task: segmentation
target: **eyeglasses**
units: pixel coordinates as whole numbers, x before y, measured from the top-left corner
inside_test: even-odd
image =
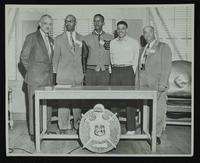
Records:
[[[67,21],[66,19],[65,24],[70,23],[76,22],[73,20]]]

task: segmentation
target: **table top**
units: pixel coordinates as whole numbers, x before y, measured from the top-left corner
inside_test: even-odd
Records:
[[[41,87],[36,90],[37,91],[41,92],[46,91],[149,91],[153,92],[155,91],[156,93],[156,90],[152,90],[148,88],[144,87],[139,89],[134,86],[78,86],[62,85],[57,85],[55,86],[51,86]]]
[[[156,99],[157,97],[157,91],[153,90],[148,90],[144,88],[138,90],[133,86],[76,86],[72,87],[66,86],[54,86],[52,87],[43,87],[39,88],[35,91],[35,95],[37,98],[44,99],[152,99]]]

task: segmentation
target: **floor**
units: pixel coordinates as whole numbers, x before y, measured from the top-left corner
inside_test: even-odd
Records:
[[[120,156],[126,155],[130,156],[145,155],[149,156],[150,155],[154,156],[167,155],[174,156],[172,155],[189,156],[191,153],[191,127],[187,126],[167,126],[165,130],[161,139],[162,143],[157,146],[157,153],[152,153],[149,145],[146,140],[120,140],[118,144],[117,143],[117,148],[101,155],[109,155]],[[10,152],[9,155],[27,155],[36,154],[35,149],[34,143],[30,139],[27,128],[26,121],[14,121],[13,129],[8,129],[8,144],[9,148],[8,152]],[[96,154],[91,152],[86,149],[82,149],[79,142],[76,140],[43,140],[41,147],[41,154],[50,154],[51,156],[56,155],[68,156],[69,154],[74,155],[81,155],[85,156],[92,155]],[[52,126],[58,133],[57,124],[53,122]],[[125,128],[122,124],[122,132],[124,128]]]

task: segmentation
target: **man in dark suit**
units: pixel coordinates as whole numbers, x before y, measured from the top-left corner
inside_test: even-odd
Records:
[[[49,33],[52,27],[52,23],[53,19],[50,15],[42,15],[39,21],[39,27],[37,31],[26,36],[26,38],[21,52],[20,59],[22,63],[26,70],[25,80],[25,84],[26,82],[28,86],[28,101],[29,105],[28,110],[28,125],[29,133],[32,141],[34,138],[34,93],[37,88],[44,86],[51,86],[53,83],[53,74],[52,76],[53,69],[52,65],[53,47],[53,40],[49,35]],[[50,126],[51,120],[51,108],[47,108],[47,130],[48,132]]]
[[[84,75],[83,76],[82,57],[82,48],[85,44],[81,35],[75,31],[76,21],[76,19],[74,15],[68,15],[65,19],[65,25],[64,32],[56,37],[55,40],[55,48],[53,60],[53,67],[54,71],[57,75],[56,82],[59,85],[64,85],[81,86],[83,85],[83,81]],[[65,134],[68,130],[72,129],[72,126],[70,122],[70,109],[72,109],[74,121],[74,129],[78,129],[81,116],[80,102],[77,101],[75,102],[71,100],[59,100],[58,119],[58,125],[60,130],[60,134]]]
[[[138,61],[138,66],[136,74],[136,86],[139,88],[145,88],[158,91],[157,115],[157,144],[160,144],[161,142],[160,138],[164,127],[164,123],[167,106],[166,102],[167,98],[167,90],[169,85],[168,80],[171,72],[172,60],[172,53],[170,48],[166,43],[156,40],[154,32],[154,28],[151,26],[146,26],[143,30],[143,34],[145,39],[147,43],[145,47],[141,49]]]

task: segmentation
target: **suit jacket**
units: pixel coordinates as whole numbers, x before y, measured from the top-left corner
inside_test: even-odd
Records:
[[[172,55],[170,47],[165,43],[164,42],[160,42],[157,40],[151,49],[151,53],[148,54],[147,57],[145,65],[145,70],[141,70],[140,68],[141,62],[141,56],[143,52],[144,48],[141,49],[138,60],[138,65],[136,73],[136,87],[143,87],[148,88],[154,90],[159,90],[161,87],[167,90],[169,86],[169,82],[168,81],[171,70],[172,64]]]
[[[53,46],[53,40],[50,36],[49,39],[51,48],[51,52],[52,52],[51,56],[49,57],[44,41],[41,34],[39,30],[37,30],[37,31],[26,36],[26,38],[21,52],[20,59],[26,70],[25,81],[27,84],[37,86],[41,86],[52,85],[52,74],[53,70],[52,66]]]
[[[82,84],[83,80],[83,73],[81,55],[82,57],[82,48],[79,44],[75,43],[75,52],[72,51],[68,38],[65,32],[60,35],[58,35],[55,39],[55,47],[53,61],[53,65],[54,71],[57,75],[56,82],[59,84],[64,84],[77,85]],[[83,38],[81,35],[76,32],[76,40],[82,42]]]

